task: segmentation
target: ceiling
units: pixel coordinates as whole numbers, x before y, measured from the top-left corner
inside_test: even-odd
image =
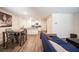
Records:
[[[45,16],[49,15],[53,13],[79,13],[79,8],[77,7],[0,7],[0,9],[3,9],[10,12],[20,16],[24,16],[28,15],[33,16]]]

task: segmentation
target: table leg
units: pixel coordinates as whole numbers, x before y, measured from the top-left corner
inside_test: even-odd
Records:
[[[5,32],[3,32],[3,47],[5,47]]]

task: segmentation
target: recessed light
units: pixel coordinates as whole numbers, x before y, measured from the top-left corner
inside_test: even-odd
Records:
[[[27,13],[28,12],[24,11],[24,15],[27,15]]]

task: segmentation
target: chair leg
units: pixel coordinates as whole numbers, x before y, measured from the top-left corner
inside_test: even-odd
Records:
[[[22,46],[22,35],[20,38],[20,46]]]
[[[13,48],[14,46],[14,39],[11,40],[12,46]]]
[[[22,34],[20,37],[20,45],[21,47],[24,43],[24,36]]]
[[[8,39],[7,37],[6,48],[8,48],[8,42],[9,44]]]

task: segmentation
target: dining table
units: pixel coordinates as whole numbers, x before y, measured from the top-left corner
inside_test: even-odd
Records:
[[[17,44],[19,44],[21,46],[22,45],[21,42],[24,41],[24,31],[22,30],[18,30],[14,31],[10,31],[11,35],[13,35],[13,38],[15,38]],[[6,37],[7,33],[7,31],[4,31],[3,34],[3,47],[7,47],[6,44],[7,41],[8,43],[8,38]]]

